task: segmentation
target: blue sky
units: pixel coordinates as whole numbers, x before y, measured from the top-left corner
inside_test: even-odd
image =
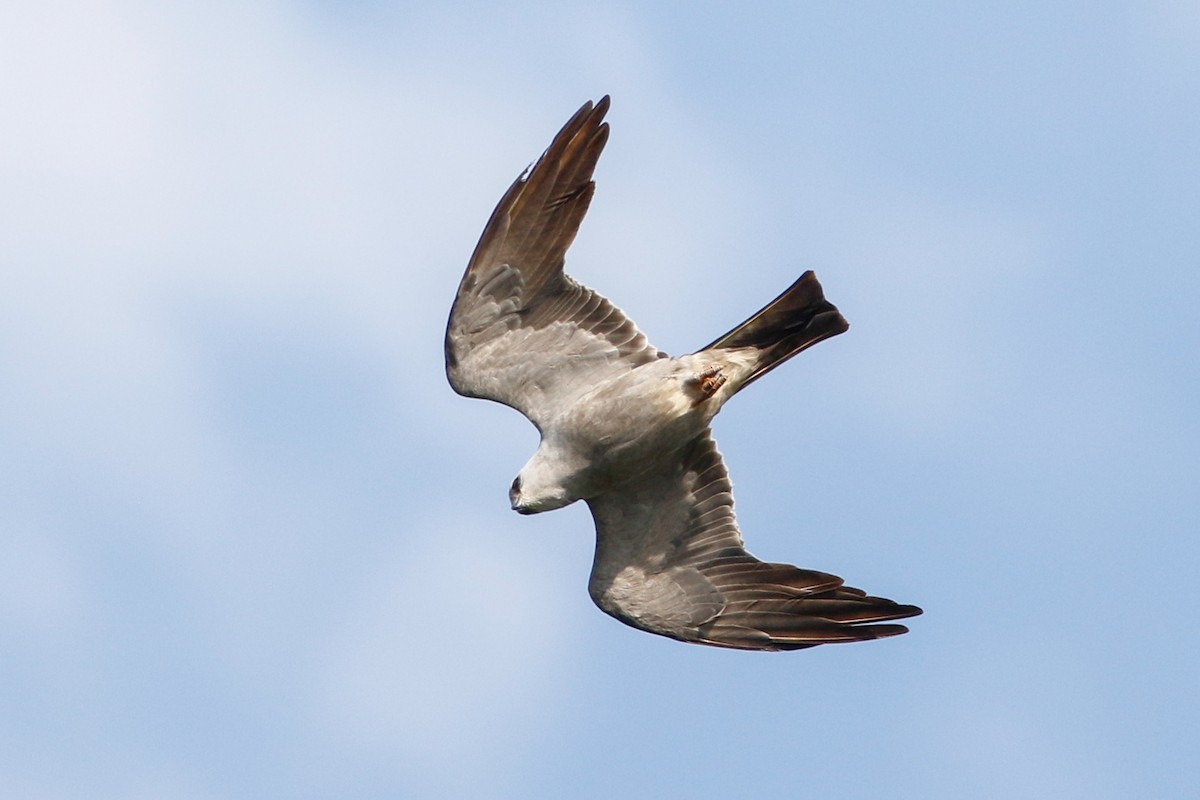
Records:
[[[10,4],[0,13],[0,757],[0,796],[33,798],[471,798],[836,796],[841,798],[1182,797],[1196,790],[1200,657],[1191,588],[1197,570],[1200,242],[1200,12],[1194,4],[693,4],[468,4],[449,9],[370,3],[213,3],[170,6],[114,2]],[[823,570],[926,611],[899,639],[778,655],[715,651],[636,633],[599,613],[585,594],[593,531],[584,507],[524,519],[508,511],[507,487],[536,444],[536,431],[511,410],[454,396],[441,373],[442,327],[465,262],[498,196],[584,100],[612,93],[612,139],[597,171],[597,199],[568,258],[568,272],[618,303],[662,350],[686,353],[731,328],[811,267],[853,326],[740,394],[714,425],[736,487],[740,524],[755,555]]]

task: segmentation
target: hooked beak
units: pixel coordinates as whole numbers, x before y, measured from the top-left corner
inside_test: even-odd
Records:
[[[513,482],[510,488],[509,497],[512,510],[525,515],[533,513],[531,509],[525,507],[520,504],[521,483],[519,475]]]

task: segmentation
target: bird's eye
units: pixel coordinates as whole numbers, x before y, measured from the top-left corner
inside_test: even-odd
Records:
[[[515,495],[519,495],[521,490],[521,481],[520,476],[517,476],[512,483],[510,490],[510,494]]]

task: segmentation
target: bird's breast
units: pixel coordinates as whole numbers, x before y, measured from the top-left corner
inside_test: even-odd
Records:
[[[630,371],[584,395],[561,420],[558,432],[576,451],[585,454],[587,460],[606,470],[623,473],[639,472],[651,466],[658,458],[669,455],[690,441],[705,429],[710,418],[685,389],[685,371],[673,360],[663,359]]]

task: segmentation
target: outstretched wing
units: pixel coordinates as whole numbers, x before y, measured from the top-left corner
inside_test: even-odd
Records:
[[[793,650],[826,643],[860,641],[905,633],[908,628],[898,624],[871,624],[919,615],[922,609],[871,596],[847,586],[835,575],[757,560],[744,549],[733,512],[732,488],[722,459],[708,431],[682,450],[680,460],[588,501],[597,527],[597,547],[588,591],[601,609],[631,626],[684,641],[749,650]]]
[[[661,356],[617,307],[563,274],[564,255],[575,236],[594,192],[592,174],[607,139],[608,125],[602,121],[610,103],[607,96],[594,106],[587,102],[562,129],[531,171],[520,176],[504,195],[487,224],[462,280],[448,323],[445,345],[447,374],[452,387],[460,394],[494,400],[518,409],[539,426],[570,400],[592,387],[606,370],[632,368]]]

